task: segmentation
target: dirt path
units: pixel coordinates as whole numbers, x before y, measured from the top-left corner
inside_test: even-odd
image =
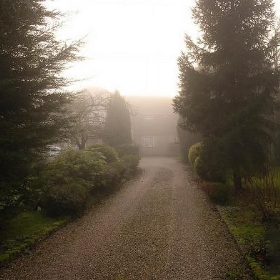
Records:
[[[39,245],[32,253],[17,260],[8,268],[4,271],[0,279],[26,279],[30,280],[39,279],[86,279],[125,280],[136,279],[140,280],[165,279],[171,280],[242,279],[251,279],[245,272],[244,261],[240,255],[233,240],[220,220],[218,214],[205,196],[190,179],[183,165],[174,159],[166,158],[143,158],[140,165],[144,170],[143,175],[137,180],[127,185],[118,193],[107,200],[81,219],[67,226]],[[226,276],[235,274],[236,278]]]

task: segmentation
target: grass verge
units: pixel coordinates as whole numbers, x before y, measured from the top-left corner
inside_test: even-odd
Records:
[[[244,203],[240,199],[236,200],[231,200],[231,205],[216,205],[222,218],[226,223],[229,230],[235,239],[241,250],[245,256],[254,274],[256,279],[263,280],[280,280],[280,263],[278,257],[279,257],[280,243],[280,231],[276,228],[274,223],[269,224],[263,222],[261,218],[262,216],[257,209],[250,205]],[[274,231],[274,235],[270,233]]]
[[[57,219],[50,218],[43,214],[43,212],[28,210],[30,211],[24,211],[18,214],[17,216],[10,220],[8,225],[4,228],[0,230],[1,241],[0,246],[0,267],[5,265],[17,256],[22,253],[28,254],[31,248],[34,244],[48,236],[62,226],[69,222],[69,218],[65,217]]]

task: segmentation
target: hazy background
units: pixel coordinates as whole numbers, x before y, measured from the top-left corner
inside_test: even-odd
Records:
[[[184,34],[186,33],[194,37],[198,31],[191,18],[191,8],[194,4],[195,0],[81,0],[77,1],[61,0],[55,0],[48,3],[50,7],[66,13],[65,24],[58,35],[63,39],[76,39],[86,36],[85,43],[82,53],[87,59],[68,70],[67,75],[85,80],[76,84],[74,88],[79,89],[87,87],[102,87],[112,91],[117,89],[124,95],[155,95],[172,96],[176,95],[178,78],[177,59],[184,45]],[[280,7],[280,0],[276,0],[277,9]]]

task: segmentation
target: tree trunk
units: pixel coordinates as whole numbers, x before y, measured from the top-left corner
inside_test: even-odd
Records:
[[[234,186],[236,191],[236,192],[240,193],[243,189],[242,183],[242,179],[238,174],[234,172],[233,175]]]

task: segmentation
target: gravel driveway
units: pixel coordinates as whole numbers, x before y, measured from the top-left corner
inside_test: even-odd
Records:
[[[138,179],[128,184],[117,193],[92,210],[89,214],[75,222],[68,225],[37,246],[30,255],[21,257],[14,262],[1,274],[0,279],[26,279],[30,280],[39,279],[87,279],[124,280],[137,279],[141,280],[164,279],[172,280],[243,279],[252,279],[246,273],[246,266],[234,242],[215,209],[201,191],[191,179],[184,166],[175,159],[169,158],[145,158],[140,161],[144,172]]]

